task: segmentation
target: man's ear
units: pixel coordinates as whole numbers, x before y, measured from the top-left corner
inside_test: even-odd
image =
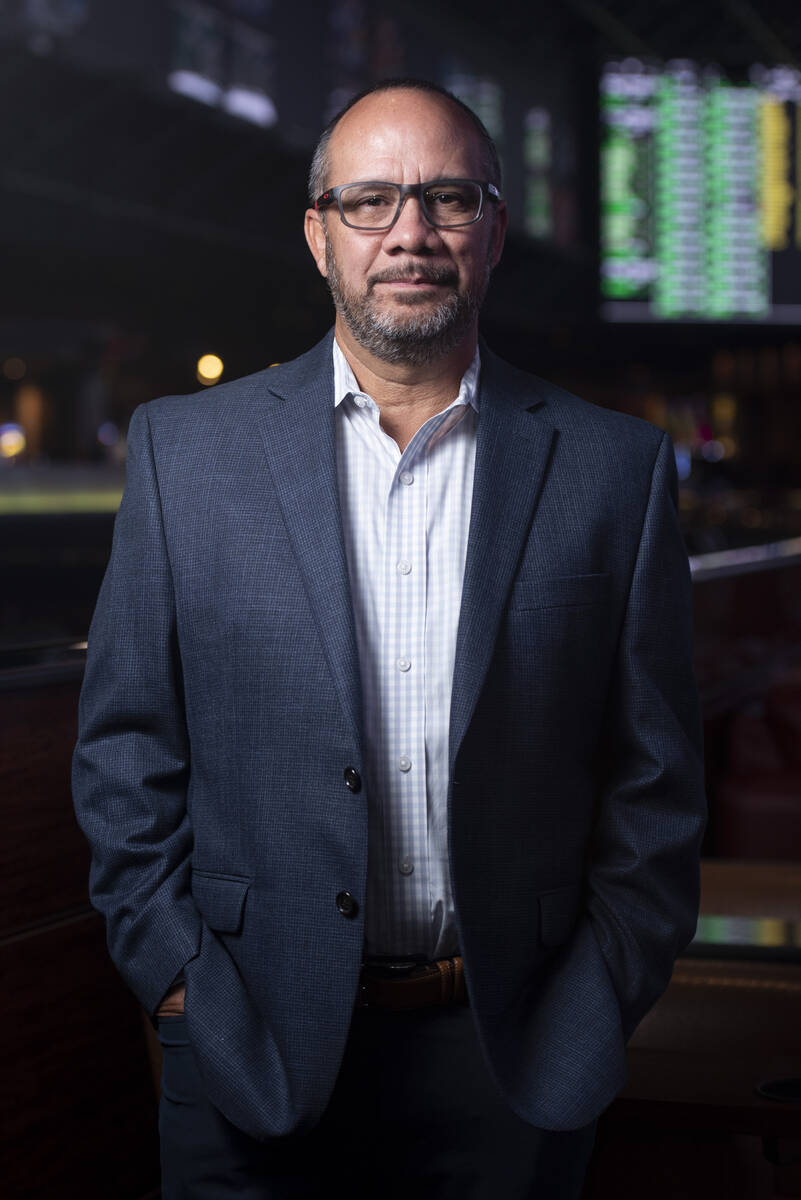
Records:
[[[323,277],[327,277],[326,260],[326,237],[324,220],[320,213],[312,208],[306,210],[304,221],[304,231],[307,243],[318,269]]]

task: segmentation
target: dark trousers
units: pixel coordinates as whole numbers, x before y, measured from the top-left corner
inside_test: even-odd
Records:
[[[336,1088],[320,1124],[310,1132],[260,1144],[231,1124],[206,1100],[182,1017],[161,1019],[158,1028],[164,1051],[163,1090],[159,1118],[161,1140],[163,1200],[287,1200],[348,1196],[352,1200],[387,1200],[429,1197],[450,1200],[578,1200],[594,1139],[595,1124],[570,1132],[550,1132],[533,1127],[515,1115],[504,1100],[484,1063],[469,1006],[392,1013],[357,1009]]]

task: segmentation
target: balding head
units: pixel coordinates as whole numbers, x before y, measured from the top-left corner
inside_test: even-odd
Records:
[[[309,176],[309,200],[311,204],[332,184],[330,153],[330,147],[335,132],[349,113],[370,97],[393,92],[417,93],[417,98],[426,97],[450,110],[455,128],[464,137],[475,140],[480,157],[482,177],[502,190],[501,168],[497,149],[485,126],[470,108],[449,91],[426,80],[398,78],[382,81],[356,95],[332,119],[324,130],[314,151]]]

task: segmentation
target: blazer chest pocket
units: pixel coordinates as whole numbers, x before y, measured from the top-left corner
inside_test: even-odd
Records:
[[[246,896],[250,885],[250,880],[244,877],[214,874],[200,871],[192,871],[192,891],[194,902],[205,922],[212,930],[228,933],[238,933],[241,927]]]
[[[578,884],[555,889],[542,893],[538,896],[540,925],[540,940],[543,946],[550,947],[557,946],[568,940],[578,920],[582,897],[582,889]]]
[[[569,576],[537,577],[525,577],[517,580],[512,589],[509,607],[513,610],[558,607],[575,607],[595,604],[603,600],[607,592],[610,577],[608,573],[597,573]]]

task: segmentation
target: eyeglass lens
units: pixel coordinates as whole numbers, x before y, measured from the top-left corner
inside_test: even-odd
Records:
[[[346,223],[356,228],[377,229],[389,227],[395,218],[401,196],[399,187],[394,184],[354,184],[344,187],[340,194],[341,209]],[[481,208],[482,194],[480,185],[470,182],[434,184],[421,193],[423,207],[428,218],[435,225],[444,227],[469,223],[477,218]]]

